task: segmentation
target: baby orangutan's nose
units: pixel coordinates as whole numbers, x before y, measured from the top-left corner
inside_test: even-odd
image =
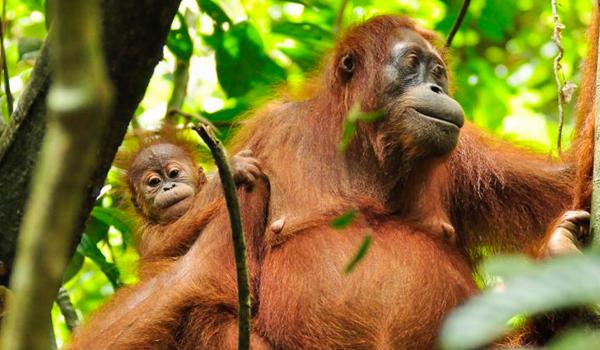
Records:
[[[163,187],[163,191],[168,191],[174,188],[177,185],[174,183],[169,183],[171,184],[167,184]]]

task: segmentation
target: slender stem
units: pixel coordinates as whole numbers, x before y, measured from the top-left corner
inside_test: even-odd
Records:
[[[239,312],[238,317],[239,321],[238,350],[248,350],[250,345],[251,317],[250,284],[247,260],[246,246],[236,188],[225,151],[219,140],[214,137],[206,126],[202,126],[192,128],[197,132],[207,145],[211,151],[218,169],[229,213],[234,249],[237,275],[238,293]]]
[[[591,219],[590,226],[593,239],[593,245],[595,249],[600,250],[600,97],[600,37],[597,46],[597,61],[595,83],[595,117],[595,130],[593,164],[593,178],[592,180],[593,188],[591,204]]]
[[[2,13],[2,18],[0,24],[0,54],[2,58],[2,65],[4,84],[5,92],[7,100],[7,104],[8,112],[9,116],[12,116],[13,111],[14,99],[11,90],[9,81],[10,77],[7,65],[6,53],[4,43],[4,34],[5,30],[4,26],[6,18],[6,0],[3,0],[2,3],[3,8]]]
[[[349,0],[342,0],[340,7],[336,16],[336,18],[333,27],[333,32],[336,37],[340,33],[343,20],[344,16],[345,10],[349,2]]]
[[[464,0],[463,4],[462,5],[457,18],[452,27],[450,32],[449,32],[445,46],[447,48],[451,46],[452,42],[462,23],[466,14],[471,1],[469,0]]]
[[[187,93],[187,89],[189,78],[189,61],[185,61],[177,58],[173,77],[173,88],[171,96],[168,102],[167,108],[168,110],[177,109],[181,109]]]
[[[561,61],[564,55],[564,48],[562,44],[561,37],[562,30],[564,29],[564,25],[560,22],[560,18],[558,14],[557,0],[552,0],[551,3],[554,23],[553,40],[558,49],[558,52],[553,63],[553,70],[558,92],[558,106],[559,120],[557,144],[557,148],[559,155],[562,151],[562,133],[564,122],[564,108],[565,100],[563,92],[563,83],[561,78],[562,68]]]
[[[227,121],[212,121],[200,115],[192,113],[185,112],[179,109],[169,109],[166,114],[166,117],[168,120],[173,118],[174,115],[179,115],[185,118],[187,123],[199,122],[210,127],[210,128],[215,129],[219,127],[229,127],[235,124]]]
[[[56,302],[65,320],[67,328],[72,331],[79,326],[80,322],[79,318],[76,312],[69,295],[67,290],[63,286],[59,290],[56,300]]]

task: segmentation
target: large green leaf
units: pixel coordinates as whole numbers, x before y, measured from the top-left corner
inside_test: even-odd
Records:
[[[106,208],[98,206],[95,206],[92,211],[91,216],[96,219],[105,224],[110,226],[114,226],[118,230],[123,233],[131,233],[133,225],[132,220],[128,214],[121,210],[116,208]]]
[[[554,259],[540,264],[534,267],[528,264],[522,265],[529,271],[510,275],[510,270],[515,271],[515,260],[509,260],[511,265],[506,267],[503,271],[509,271],[503,288],[488,291],[474,298],[451,314],[442,330],[441,339],[444,349],[469,349],[478,348],[487,344],[509,331],[508,321],[513,317],[521,314],[532,315],[567,307],[592,304],[600,302],[600,255],[580,255]]]
[[[80,253],[79,252],[75,252],[75,253],[68,263],[64,273],[63,276],[63,284],[67,282],[73,278],[79,271],[83,265],[84,260],[84,256]]]
[[[518,9],[513,2],[504,0],[487,0],[484,7],[481,12],[481,16],[479,19],[479,25],[480,33],[485,37],[491,40],[499,42],[503,40],[506,33],[511,31],[514,27],[514,19]]]
[[[316,41],[319,45],[323,45],[325,41],[330,43],[333,39],[333,34],[329,31],[315,24],[309,23],[298,23],[286,21],[282,21],[273,24],[272,29],[271,27],[272,32],[285,35],[301,41]]]
[[[295,63],[305,72],[314,70],[317,66],[322,56],[323,50],[314,47],[310,48],[304,45],[299,45],[295,47],[283,47],[279,49]]]
[[[200,9],[213,19],[217,24],[228,23],[233,23],[229,17],[225,12],[218,4],[211,0],[197,0],[197,3]]]
[[[106,276],[112,285],[115,289],[119,288],[122,284],[120,280],[120,273],[117,267],[113,263],[109,262],[99,249],[94,241],[88,236],[84,234],[78,247],[77,248],[78,253],[91,259],[101,270]]]
[[[260,85],[271,85],[278,82],[286,77],[286,72],[271,59],[264,51],[263,43],[259,33],[250,22],[245,21],[236,24],[229,29],[223,36],[220,45],[216,51],[216,68],[219,82],[221,86],[227,93],[230,97],[239,97]]]
[[[177,15],[180,25],[178,29],[172,29],[169,33],[167,39],[167,46],[174,55],[181,60],[185,61],[189,61],[193,53],[193,42],[190,36],[188,27],[184,16],[180,12]]]

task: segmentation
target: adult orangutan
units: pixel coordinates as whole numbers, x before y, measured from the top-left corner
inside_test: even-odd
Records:
[[[478,291],[471,277],[477,249],[483,245],[499,252],[538,247],[548,223],[570,204],[572,175],[567,167],[486,136],[470,123],[463,126],[463,111],[449,95],[446,58],[438,37],[406,18],[380,15],[350,29],[338,42],[320,77],[311,82],[308,97],[301,100],[278,100],[255,114],[237,135],[235,149],[252,149],[269,181],[262,179],[251,192],[240,190],[244,227],[249,246],[253,314],[252,349],[432,349],[442,320],[447,312]],[[237,305],[235,267],[227,213],[223,205],[203,222],[203,205],[196,205],[170,228],[169,235],[187,231],[202,232],[186,254],[156,275],[142,280],[138,285],[118,292],[110,304],[75,335],[70,349],[235,349],[237,341]],[[371,123],[360,123],[346,153],[338,152],[344,118],[356,103],[365,111],[379,111],[383,117]],[[342,272],[368,232],[373,240],[365,257],[350,275]],[[331,228],[330,221],[351,208],[357,211],[357,219],[341,231]],[[209,186],[197,196],[196,203],[221,191],[217,186]]]

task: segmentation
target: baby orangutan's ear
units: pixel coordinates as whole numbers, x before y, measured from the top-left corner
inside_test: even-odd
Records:
[[[132,195],[130,199],[132,203],[134,208],[139,212],[142,212],[142,210],[139,204],[138,203],[137,199]]]
[[[199,187],[207,182],[207,179],[204,171],[202,167],[198,167],[197,169],[198,173],[197,175],[198,177],[198,181]]]

